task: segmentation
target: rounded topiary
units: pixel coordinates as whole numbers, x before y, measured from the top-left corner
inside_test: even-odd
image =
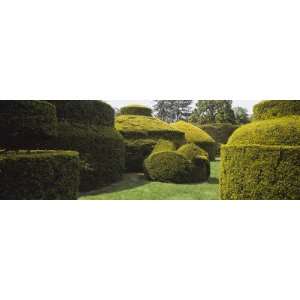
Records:
[[[55,136],[57,132],[57,120],[55,107],[45,101],[29,100],[13,100],[9,101],[3,99],[0,103],[0,147],[8,149],[34,149],[37,142],[42,143],[50,137]]]
[[[17,152],[9,151],[0,154],[0,199],[12,199],[21,200],[26,199],[41,200],[64,199],[77,199],[79,180],[79,158],[77,152],[69,151],[19,151]]]
[[[300,115],[300,100],[266,100],[261,102],[254,106],[253,111],[253,119],[256,120],[261,120],[291,115]]]
[[[178,121],[178,122],[171,124],[173,128],[175,128],[185,133],[185,137],[187,142],[189,143],[193,143],[202,148],[206,151],[208,152],[210,161],[211,160],[215,160],[216,152],[216,143],[214,139],[204,131],[201,129],[191,124],[184,121]]]
[[[287,116],[285,117],[268,119],[260,121],[256,121],[250,124],[243,126],[234,132],[226,145],[222,146],[221,153],[221,162],[220,193],[222,199],[300,199],[300,116]]]
[[[123,115],[135,115],[152,116],[152,109],[145,106],[139,105],[127,105],[129,106],[122,107],[120,110],[120,114]]]
[[[180,147],[176,152],[182,155],[192,162],[192,177],[191,175],[192,181],[190,182],[200,182],[208,180],[210,176],[210,164],[208,154],[207,152],[196,145],[192,143],[190,143]]]
[[[119,115],[116,119],[116,128],[124,138],[126,147],[126,167],[127,171],[142,171],[145,158],[149,156],[159,139],[165,139],[174,142],[177,147],[185,143],[184,133],[173,128],[168,124],[156,118],[147,116],[137,115]]]
[[[102,102],[85,100],[81,101],[70,100],[68,101],[50,101],[58,107],[58,133],[57,137],[49,139],[47,145],[48,149],[74,150],[80,153],[81,170],[80,171],[80,191],[88,191],[93,190],[120,179],[124,171],[125,149],[123,138],[115,129],[112,125],[114,117],[112,108]],[[89,121],[81,117],[81,113],[83,113]]]
[[[163,152],[156,152],[150,155],[145,161],[145,173],[147,177],[151,180],[163,182],[184,183],[191,182],[192,170],[192,163],[188,160],[182,155],[177,153],[174,151],[167,151]]]
[[[114,111],[112,107],[106,103],[102,101],[98,100],[49,100],[48,102],[56,106],[57,116],[60,121],[69,121],[73,123],[88,124],[86,125],[104,126],[113,127],[115,120]]]

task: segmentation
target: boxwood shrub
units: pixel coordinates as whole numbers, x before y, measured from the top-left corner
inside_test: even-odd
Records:
[[[226,145],[221,148],[222,157],[221,162],[220,193],[222,199],[248,199],[252,200],[269,199],[300,199],[300,146],[289,146],[257,145]]]
[[[79,158],[77,152],[69,151],[20,151],[16,152],[10,151],[0,153],[0,199],[12,199],[21,200],[30,199],[37,200],[41,199],[43,200],[47,199],[51,200],[56,199],[77,199],[79,180]]]
[[[184,121],[178,121],[178,122],[171,124],[173,128],[175,128],[185,133],[185,138],[188,143],[193,143],[202,148],[209,154],[209,159],[211,160],[215,160],[216,153],[217,147],[215,140],[208,134],[206,132],[190,123],[188,123]]]
[[[143,171],[143,161],[150,155],[159,139],[165,139],[174,142],[177,147],[185,143],[184,133],[173,128],[168,124],[156,118],[147,116],[137,115],[119,115],[116,119],[116,128],[125,139],[126,151],[126,171],[133,172]]]
[[[120,110],[120,114],[123,115],[135,115],[152,116],[152,109],[141,105],[127,105],[129,106],[122,107]]]
[[[0,103],[0,144],[2,148],[13,149],[34,149],[34,146],[37,141],[40,143],[57,134],[57,120],[55,107],[45,101],[17,100],[2,100]]]
[[[300,101],[298,100],[266,100],[261,102],[254,106],[253,111],[253,116],[254,120],[261,120],[291,115],[300,115]]]

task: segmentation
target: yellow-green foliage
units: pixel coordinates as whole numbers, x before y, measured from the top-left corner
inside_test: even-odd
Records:
[[[221,199],[300,199],[300,116],[289,116],[274,118],[275,113],[271,119],[256,121],[250,124],[243,126],[234,132],[226,145],[222,146],[221,153],[221,166],[220,189]],[[272,106],[277,108],[282,106],[275,101],[263,102],[259,108],[264,108]],[[261,113],[260,117],[266,118],[267,110],[265,115]],[[278,109],[276,115],[285,115],[281,114]]]
[[[205,154],[199,147],[194,144],[188,144],[181,147],[176,151],[174,151],[174,144],[167,141],[160,140],[150,156],[145,161],[144,165],[145,169],[145,173],[149,179],[157,181],[166,182],[183,183],[200,182],[208,179],[210,172],[210,165],[207,157],[200,155]]]
[[[141,105],[127,105],[129,106],[122,107],[120,110],[120,114],[123,115],[137,115],[152,116],[152,109]]]
[[[64,199],[77,199],[79,180],[79,158],[77,152],[69,151],[20,151],[16,152],[10,151],[8,152],[1,152],[0,157],[0,172],[1,176],[0,185],[0,199],[15,199],[19,200],[28,199],[41,200]]]
[[[221,153],[221,165],[220,188],[221,199],[248,199],[252,200],[267,199],[300,199],[300,146],[282,146],[246,145],[237,145],[227,146],[222,146]]]
[[[253,116],[254,120],[259,120],[268,119],[272,118],[285,116],[290,115],[300,115],[300,101],[298,100],[266,100],[261,102],[254,106],[253,112]]]
[[[172,141],[178,146],[185,143],[184,133],[173,128],[168,124],[154,117],[134,115],[119,115],[116,119],[116,128],[122,135],[125,139],[126,149],[126,167],[127,171],[142,171],[145,158],[149,156],[159,139],[164,139]]]
[[[179,121],[170,125],[172,126],[172,127],[185,133],[185,138],[188,143],[193,143],[207,151],[209,155],[209,159],[211,160],[215,160],[216,150],[216,143],[214,139],[204,131],[201,129],[191,124],[184,121]]]
[[[230,138],[227,145],[251,145],[255,144],[262,145],[300,145],[300,116],[290,116],[286,117],[272,119],[261,121],[257,121],[243,126],[236,130]]]

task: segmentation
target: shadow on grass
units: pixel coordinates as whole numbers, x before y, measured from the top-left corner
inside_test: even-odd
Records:
[[[207,182],[210,184],[219,184],[219,179],[215,177],[210,177]]]
[[[99,194],[115,192],[118,192],[138,187],[149,184],[151,182],[150,181],[146,179],[143,173],[126,173],[125,175],[124,173],[122,180],[112,184],[106,187],[104,187],[100,189],[81,194],[80,196],[91,196]]]

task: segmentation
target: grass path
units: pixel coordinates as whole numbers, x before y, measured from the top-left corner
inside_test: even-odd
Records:
[[[168,200],[179,199],[186,200],[219,199],[219,173],[220,161],[215,162],[211,162],[211,176],[208,182],[197,184],[178,184],[154,182],[149,181],[144,178],[143,174],[133,173],[125,174],[122,180],[98,191],[93,192],[89,194],[86,194],[79,199],[84,200],[158,200]]]

